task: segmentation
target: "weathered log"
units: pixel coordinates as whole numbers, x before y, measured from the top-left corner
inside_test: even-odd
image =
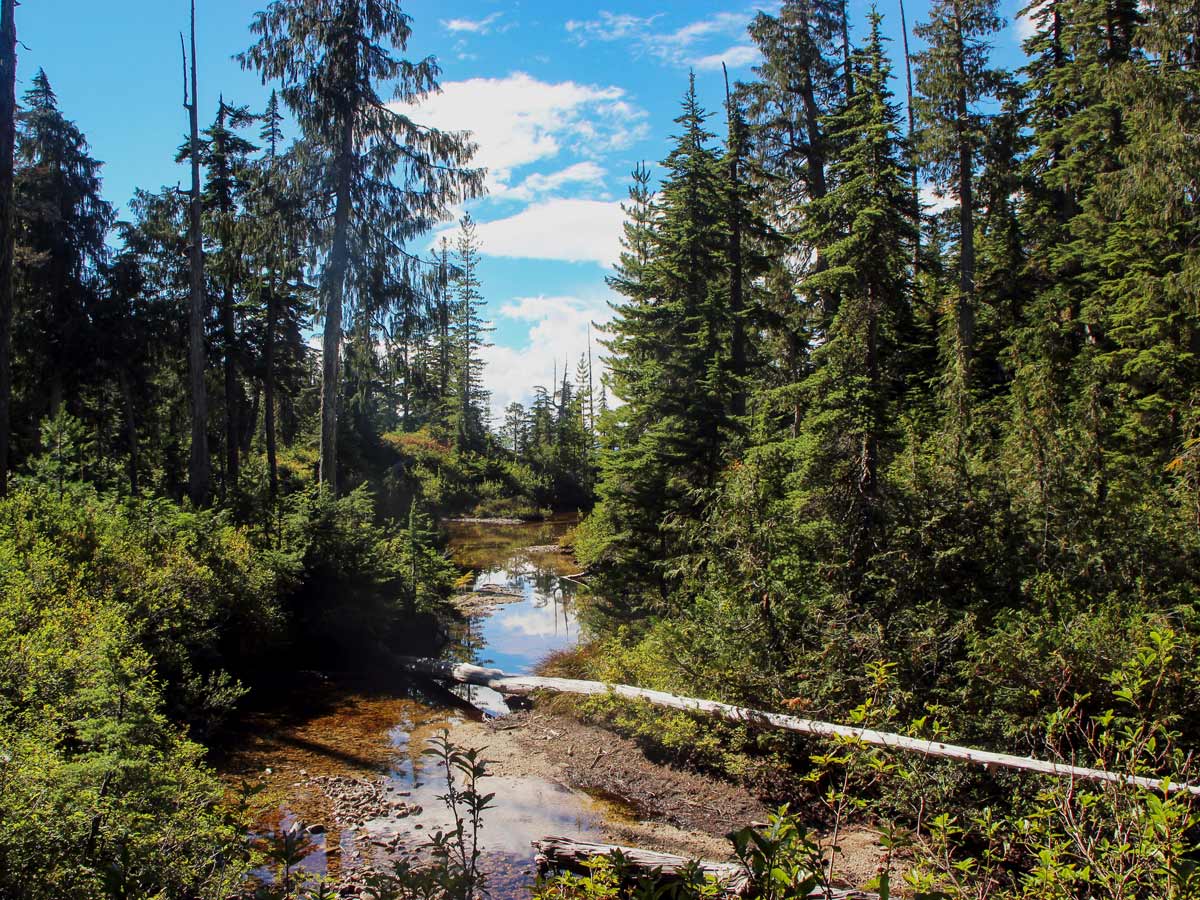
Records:
[[[579,841],[561,837],[545,837],[532,843],[537,853],[536,860],[540,873],[550,869],[583,873],[588,871],[588,863],[595,858],[619,853],[627,870],[642,876],[652,876],[667,880],[674,878],[694,863],[704,875],[712,876],[727,894],[742,897],[752,896],[754,892],[753,880],[749,871],[740,863],[723,863],[700,860],[691,860],[685,857],[636,848]],[[830,900],[878,900],[877,895],[855,890],[818,888],[808,896]]]
[[[668,879],[677,876],[693,862],[685,857],[628,847],[579,841],[563,837],[549,836],[533,842],[539,871],[543,873],[549,869],[586,873],[588,861],[619,852],[629,870],[642,875],[653,873]],[[744,897],[750,890],[750,874],[741,864],[696,861],[701,872],[712,877],[729,893]]]
[[[1079,766],[976,749],[892,733],[740,707],[715,701],[692,698],[625,685],[571,679],[509,675],[497,669],[430,659],[402,658],[401,664],[410,671],[444,679],[486,686],[504,694],[527,695],[543,690],[582,695],[612,694],[630,699],[639,699],[658,706],[702,714],[754,727],[779,729],[828,738],[841,738],[890,749],[914,752],[925,756],[952,759],[986,767],[1031,771],[1056,777],[1136,786],[1168,793],[1186,792],[1200,797],[1200,784],[1188,783]]]

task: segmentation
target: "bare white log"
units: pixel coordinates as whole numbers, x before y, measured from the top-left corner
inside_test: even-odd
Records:
[[[538,867],[541,872],[552,869],[586,873],[588,861],[618,852],[630,869],[642,874],[655,873],[668,878],[678,875],[693,862],[685,857],[628,847],[579,841],[563,837],[549,836],[533,842]],[[750,876],[745,867],[736,863],[721,863],[699,860],[695,863],[704,874],[712,876],[726,892],[743,896],[750,890]]]
[[[784,730],[828,738],[856,741],[869,745],[917,753],[925,756],[954,759],[977,765],[1027,771],[1063,778],[1136,786],[1167,793],[1185,792],[1200,797],[1200,784],[1188,783],[1079,766],[976,749],[892,733],[740,707],[715,701],[687,697],[625,685],[570,679],[509,675],[500,670],[438,660],[406,657],[401,662],[410,671],[442,679],[486,686],[504,694],[528,695],[542,690],[581,695],[612,694],[626,698],[643,700],[657,706],[697,713],[759,728]]]
[[[545,837],[532,843],[537,853],[536,860],[540,871],[553,869],[587,873],[587,863],[595,858],[619,853],[628,868],[639,874],[652,874],[668,879],[676,877],[688,867],[695,864],[703,874],[712,876],[727,894],[744,897],[754,894],[752,877],[745,867],[738,863],[722,863],[700,860],[690,860],[686,857],[635,848],[586,842],[560,837]],[[816,888],[810,893],[809,897],[829,900],[878,900],[877,895],[857,890]]]

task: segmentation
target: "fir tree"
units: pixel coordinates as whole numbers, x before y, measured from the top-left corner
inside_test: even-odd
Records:
[[[7,496],[10,452],[11,408],[12,385],[11,381],[12,329],[14,284],[13,273],[14,245],[14,165],[16,126],[16,100],[15,96],[17,41],[15,18],[16,0],[0,0],[0,498]]]
[[[241,207],[247,188],[249,157],[256,149],[252,143],[237,134],[237,130],[250,124],[252,118],[247,108],[231,106],[221,96],[214,123],[203,132],[198,149],[207,174],[205,188],[202,197],[207,232],[213,244],[210,269],[220,283],[220,302],[219,311],[223,368],[225,435],[225,491],[236,490],[239,476],[239,455],[241,440],[239,420],[244,400],[239,379],[239,369],[244,366],[237,326],[238,295],[246,284],[245,257],[246,225],[241,216]],[[180,154],[184,158],[191,152],[189,144]]]
[[[208,441],[208,405],[206,379],[207,357],[205,342],[205,324],[209,309],[205,276],[202,215],[201,160],[198,118],[198,90],[195,0],[190,1],[190,71],[187,48],[183,50],[185,68],[183,105],[188,114],[190,171],[189,242],[188,254],[190,269],[189,325],[189,382],[191,401],[191,441],[189,463],[189,493],[194,506],[206,506],[210,498],[211,480]]]
[[[487,427],[488,394],[483,381],[484,364],[480,352],[488,346],[484,336],[490,329],[484,322],[482,314],[485,304],[478,275],[478,245],[474,223],[469,214],[462,219],[455,251],[456,274],[454,279],[455,307],[451,335],[453,350],[453,405],[450,419],[459,449],[482,450]]]
[[[634,585],[654,591],[659,602],[667,602],[677,584],[668,574],[688,548],[680,538],[681,527],[698,514],[704,491],[713,487],[733,425],[728,407],[733,381],[731,368],[726,177],[705,125],[707,115],[699,105],[693,77],[675,124],[680,128],[673,149],[663,164],[666,175],[656,203],[650,205],[644,176],[636,177],[631,194],[633,212],[626,228],[625,251],[611,284],[627,301],[616,306],[616,319],[607,327],[613,388],[625,402],[617,419],[610,418],[620,450],[604,458],[599,513],[618,540],[609,548],[617,570]]]
[[[321,441],[321,482],[337,492],[337,421],[343,310],[347,297],[361,300],[381,257],[410,270],[418,261],[407,254],[395,261],[397,250],[445,217],[452,205],[480,193],[483,172],[467,168],[474,148],[463,136],[420,126],[387,105],[376,89],[380,83],[395,83],[394,100],[413,104],[437,89],[438,67],[431,57],[413,63],[394,55],[393,48],[403,53],[411,35],[410,19],[393,0],[274,0],[251,24],[259,41],[239,57],[244,67],[256,67],[265,81],[282,80],[281,97],[295,115],[318,171],[316,196],[331,198],[331,208],[321,210],[321,219],[330,223],[319,235],[324,262],[321,280],[323,327]]]
[[[855,91],[845,110],[826,118],[826,127],[842,149],[831,168],[831,189],[825,197],[811,203],[810,240],[828,257],[828,267],[810,276],[817,288],[837,296],[837,313],[823,344],[814,353],[815,372],[802,385],[808,406],[799,440],[806,453],[798,475],[804,515],[822,520],[833,532],[849,597],[866,602],[870,593],[868,569],[873,557],[881,552],[884,530],[881,473],[894,446],[895,404],[903,389],[905,340],[910,316],[907,275],[913,232],[908,174],[901,160],[898,115],[889,90],[890,66],[884,54],[879,14],[872,12],[869,42],[854,57]]]
[[[108,255],[106,240],[113,221],[112,207],[101,198],[100,163],[89,155],[87,141],[77,127],[63,116],[45,73],[39,70],[25,96],[17,152],[20,168],[16,182],[16,213],[19,233],[17,278],[20,302],[15,328],[23,354],[20,366],[25,383],[40,385],[36,395],[28,398],[30,421],[56,415],[68,394],[77,413],[80,387],[95,374],[83,368],[95,355],[92,349],[91,315],[102,294],[101,280]]]
[[[935,0],[926,22],[916,26],[915,33],[926,41],[927,49],[915,55],[918,94],[915,103],[919,126],[918,141],[921,161],[939,186],[958,202],[958,290],[950,323],[948,380],[955,423],[964,424],[972,377],[976,311],[976,161],[984,139],[985,119],[981,106],[995,91],[996,73],[989,67],[990,37],[1001,28],[995,0]]]

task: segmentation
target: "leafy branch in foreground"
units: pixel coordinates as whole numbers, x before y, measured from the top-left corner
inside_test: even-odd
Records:
[[[447,792],[439,796],[452,816],[453,828],[449,831],[438,830],[430,835],[424,849],[428,858],[427,862],[414,864],[406,860],[395,861],[392,872],[371,877],[368,882],[381,900],[472,900],[486,894],[487,876],[481,867],[482,847],[480,840],[484,812],[492,806],[495,794],[481,792],[480,783],[488,774],[488,761],[482,757],[483,749],[461,747],[450,741],[448,732],[444,731],[430,739],[422,754],[433,759],[446,777]]]

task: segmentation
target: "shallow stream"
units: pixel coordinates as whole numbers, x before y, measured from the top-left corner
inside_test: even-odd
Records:
[[[303,702],[250,717],[245,744],[222,766],[228,776],[264,782],[272,811],[261,825],[263,833],[282,831],[297,822],[314,827],[301,868],[310,876],[336,876],[369,865],[386,869],[389,861],[417,854],[431,832],[448,827],[451,818],[439,796],[446,792],[445,775],[423,751],[429,739],[471,713],[456,697],[431,687],[389,685],[387,690],[325,679],[302,692]],[[575,521],[566,517],[535,524],[452,523],[450,548],[459,565],[475,573],[474,609],[446,654],[461,660],[523,674],[552,652],[569,647],[578,639],[570,575],[576,565],[556,544]],[[606,807],[602,802],[547,780],[531,777],[489,777],[480,788],[495,793],[494,807],[485,813],[482,843],[493,898],[521,897],[534,879],[530,841],[546,835],[564,834],[585,839],[599,837]],[[483,687],[456,686],[455,694],[493,716],[508,712],[501,696]]]

